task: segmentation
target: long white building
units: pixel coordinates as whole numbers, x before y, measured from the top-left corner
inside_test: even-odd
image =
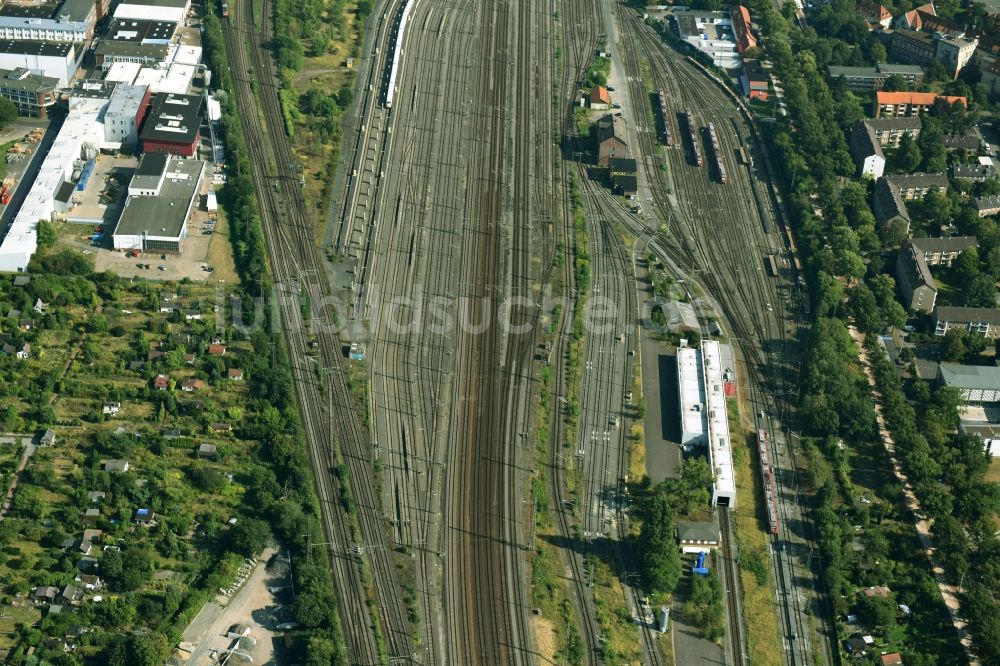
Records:
[[[736,492],[723,372],[723,365],[720,342],[706,339],[702,344],[702,357],[708,430],[708,447],[709,461],[714,477],[712,500],[713,505],[728,507],[735,507]]]
[[[191,5],[190,0],[126,0],[118,5],[114,13],[115,19],[143,19],[153,21],[165,21],[178,23],[183,25]]]
[[[704,445],[707,440],[707,421],[703,397],[704,393],[704,380],[701,354],[697,348],[682,347],[677,350],[677,370],[679,393],[679,410],[681,426],[681,444],[685,446]]]
[[[74,96],[70,100],[69,114],[41,165],[39,172],[8,232],[0,245],[0,272],[18,272],[26,270],[29,262],[37,247],[37,225],[40,220],[50,220],[56,211],[56,194],[63,185],[71,180],[75,162],[95,155],[104,139],[104,127],[100,117],[108,102],[107,98]]]

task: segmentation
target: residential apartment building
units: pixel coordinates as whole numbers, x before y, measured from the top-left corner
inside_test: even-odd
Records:
[[[978,38],[965,36],[964,33],[950,33],[940,37],[937,41],[936,59],[943,63],[952,78],[956,78],[973,56],[979,43]]]
[[[898,147],[903,136],[908,135],[913,139],[918,138],[922,127],[922,120],[918,117],[901,117],[897,118],[890,118],[872,119],[864,121],[875,133],[876,138],[879,144],[884,147]]]
[[[873,195],[873,210],[878,224],[881,229],[896,220],[904,221],[908,233],[910,222],[910,218],[904,202],[899,193],[885,178],[879,178],[875,184]]]
[[[940,306],[934,310],[935,330],[935,335],[944,336],[951,328],[958,328],[964,331],[980,333],[988,338],[995,338],[1000,337],[1000,309],[992,308],[977,308]]]
[[[921,115],[933,106],[939,98],[950,104],[960,103],[967,108],[967,101],[965,97],[959,96],[944,96],[929,92],[892,92],[878,91],[876,95],[874,114],[875,118],[890,117],[909,117]]]
[[[911,86],[920,85],[924,79],[924,72],[920,66],[913,65],[880,64],[875,67],[862,67],[828,66],[828,75],[832,82],[843,77],[849,90],[860,92],[865,92],[882,89],[887,79],[893,75],[899,75]]]
[[[955,258],[968,249],[977,247],[978,241],[975,236],[961,236],[957,237],[937,238],[910,238],[910,244],[915,252],[922,256],[927,265],[932,266],[944,265],[950,267]]]
[[[868,176],[874,178],[880,178],[884,172],[886,159],[873,129],[864,122],[860,122],[855,126],[851,136],[850,145],[850,150],[859,173],[863,176]]]
[[[767,100],[769,95],[769,76],[762,66],[759,60],[753,59],[744,59],[741,77],[741,83],[744,95],[752,99]]]
[[[992,195],[990,196],[980,197],[975,200],[974,204],[980,217],[996,215],[996,214],[1000,213],[1000,196]]]
[[[901,198],[905,201],[909,201],[922,198],[929,192],[936,189],[946,193],[949,186],[948,177],[944,174],[936,174],[916,173],[914,174],[896,175],[885,177],[889,184],[897,190]]]
[[[749,11],[744,5],[738,5],[732,9],[731,14],[732,27],[738,50],[741,55],[751,48],[756,47],[758,42],[751,29],[751,20]]]
[[[899,29],[894,32],[890,41],[889,54],[890,58],[897,61],[917,65],[924,65],[935,59],[937,50],[937,42],[932,35],[924,32],[906,29]]]
[[[976,164],[956,164],[952,166],[952,174],[954,178],[976,182],[983,182],[992,178],[995,174],[995,168],[991,158],[982,156]]]
[[[858,5],[856,11],[869,25],[869,29],[886,29],[890,27],[892,20],[892,16],[888,9],[879,3],[871,0],[867,0]]]
[[[905,307],[909,310],[918,312],[929,313],[933,312],[938,292],[938,288],[921,251],[914,248],[912,244],[908,243],[897,253],[896,274],[897,284]]]

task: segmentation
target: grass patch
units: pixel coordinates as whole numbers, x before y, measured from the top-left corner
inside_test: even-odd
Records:
[[[743,591],[743,611],[746,628],[747,650],[754,655],[752,663],[767,666],[779,666],[782,662],[776,610],[774,602],[774,582],[771,574],[766,531],[762,530],[758,517],[763,511],[759,477],[755,472],[757,461],[751,454],[752,433],[747,430],[741,420],[739,406],[735,400],[728,403],[731,441],[746,445],[733,447],[733,452],[737,492],[740,499],[734,512],[736,538],[740,549],[740,574]]]

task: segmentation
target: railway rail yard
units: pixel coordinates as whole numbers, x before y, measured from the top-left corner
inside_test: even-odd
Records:
[[[310,537],[329,557],[350,663],[511,664],[560,663],[534,631],[529,557],[535,546],[540,492],[545,494],[558,534],[568,602],[584,647],[582,663],[615,663],[602,657],[606,628],[600,624],[585,554],[605,554],[622,565],[621,606],[639,632],[635,653],[643,664],[667,664],[654,614],[634,570],[628,495],[630,394],[643,338],[635,258],[648,253],[664,261],[697,297],[704,333],[717,320],[735,349],[746,420],[767,433],[775,528],[769,536],[784,659],[788,664],[811,664],[828,648],[814,619],[822,608],[812,584],[811,534],[797,504],[795,460],[784,421],[795,382],[796,314],[802,303],[791,271],[768,272],[767,256],[794,267],[754,128],[741,106],[708,72],[671,48],[626,4],[583,0],[514,1],[384,0],[374,9],[364,43],[325,235],[319,238],[301,191],[279,101],[268,0],[231,2],[224,36],[236,90],[242,116],[287,346],[323,515],[324,534]],[[628,140],[637,161],[641,215],[592,177],[575,130],[579,83],[598,49],[613,47],[631,117]],[[576,224],[569,183],[578,183],[590,260],[587,300],[611,302],[602,325],[586,330],[576,372],[567,367],[575,313],[573,247]],[[727,604],[727,663],[752,662],[742,621],[737,550],[725,507],[717,509],[724,542],[719,563]],[[546,366],[552,377],[551,427],[542,443],[537,429],[541,374]],[[366,401],[356,399],[344,346],[363,344]],[[579,374],[574,428],[564,422],[572,376]],[[300,308],[304,295],[310,304],[339,303],[337,315],[319,309],[305,322]]]

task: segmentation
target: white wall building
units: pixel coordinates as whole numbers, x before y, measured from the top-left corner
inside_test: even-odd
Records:
[[[71,42],[13,41],[0,42],[0,69],[11,70],[19,68],[27,69],[32,73],[58,79],[60,87],[66,87],[74,77],[77,69],[77,51],[75,45]]]
[[[149,102],[149,92],[147,87],[122,84],[117,86],[109,101],[104,117],[104,141],[101,148],[112,150],[117,150],[123,147],[134,148],[138,143],[138,125],[140,121],[138,115],[141,107]]]
[[[71,97],[68,116],[42,163],[36,178],[0,247],[0,271],[9,272],[24,271],[37,247],[37,234],[36,229],[38,221],[51,219],[56,209],[54,196],[64,183],[71,179],[75,161],[91,156],[96,152],[104,137],[103,124],[98,119],[108,99],[77,97]]]
[[[736,502],[736,492],[726,399],[724,385],[721,346],[718,341],[708,340],[702,342],[702,354],[705,397],[707,412],[707,429],[709,462],[714,478],[711,504],[733,508]]]
[[[681,425],[681,444],[687,446],[706,444],[707,424],[705,406],[703,402],[704,385],[703,368],[699,350],[687,346],[677,349],[677,369],[679,393],[679,409]]]

